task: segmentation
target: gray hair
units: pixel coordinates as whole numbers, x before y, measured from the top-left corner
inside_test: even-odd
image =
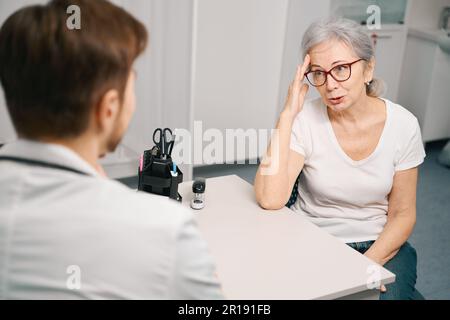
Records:
[[[325,41],[332,40],[338,40],[343,42],[353,49],[353,50],[358,57],[370,61],[375,55],[374,48],[371,40],[369,36],[358,23],[348,19],[337,17],[331,17],[314,22],[310,25],[303,36],[302,44],[303,58],[308,54],[313,47]],[[383,94],[384,90],[384,80],[374,78],[366,86],[366,94],[373,97],[377,97]]]

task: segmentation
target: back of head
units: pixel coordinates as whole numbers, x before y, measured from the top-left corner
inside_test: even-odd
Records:
[[[303,57],[305,57],[313,47],[325,41],[334,40],[342,41],[352,49],[358,57],[368,61],[375,58],[375,51],[371,40],[369,36],[364,30],[362,26],[352,20],[338,17],[330,17],[316,21],[311,24],[306,31],[302,40],[302,47]],[[367,95],[375,97],[382,95],[384,88],[383,80],[374,78],[366,88]]]
[[[68,138],[77,136],[87,128],[91,109],[108,90],[115,89],[123,96],[128,76],[134,61],[145,48],[147,41],[147,32],[143,24],[138,21],[124,10],[105,0],[52,0],[48,4],[25,7],[11,15],[0,29],[0,80],[4,90],[8,110],[15,128],[19,136],[30,139],[49,138]],[[75,5],[80,9],[81,29],[70,29],[67,22],[69,18],[68,8]]]

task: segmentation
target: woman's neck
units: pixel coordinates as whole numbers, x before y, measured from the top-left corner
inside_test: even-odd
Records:
[[[350,106],[344,110],[340,111],[335,111],[327,107],[330,120],[334,122],[341,123],[350,123],[357,124],[363,121],[367,120],[368,116],[372,114],[377,111],[377,98],[370,97],[364,94],[360,99]]]

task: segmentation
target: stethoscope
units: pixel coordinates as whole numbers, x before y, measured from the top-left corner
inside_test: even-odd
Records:
[[[0,161],[9,161],[23,164],[33,166],[37,166],[41,167],[54,169],[66,171],[78,174],[87,176],[91,176],[91,175],[85,172],[69,167],[53,163],[36,160],[27,159],[18,157],[8,156],[0,156]]]

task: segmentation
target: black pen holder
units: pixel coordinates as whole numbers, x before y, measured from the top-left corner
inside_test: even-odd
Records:
[[[170,156],[153,155],[151,150],[149,150],[144,152],[143,158],[138,170],[138,190],[169,197],[170,198],[181,202],[182,198],[178,191],[178,186],[183,180],[183,174],[180,169],[176,165],[176,175],[173,171],[173,162]]]

